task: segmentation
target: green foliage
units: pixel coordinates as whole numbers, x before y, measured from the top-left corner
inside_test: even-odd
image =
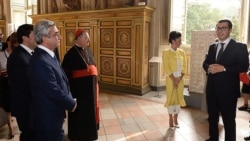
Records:
[[[232,38],[238,39],[239,37],[239,21],[236,16],[237,16],[238,13],[236,12],[232,12],[232,9],[230,12],[226,12],[231,9],[229,9],[225,11],[219,10],[221,9],[211,7],[211,5],[207,3],[188,3],[187,8],[186,35],[186,44],[190,44],[191,42],[191,32],[195,30],[214,30],[218,21],[218,20],[226,18],[231,19],[233,23],[233,28],[232,35],[231,33]],[[231,15],[234,14],[236,15]]]
[[[239,35],[240,37],[239,33],[240,27],[240,22],[238,21],[240,21],[238,17],[232,17],[233,29],[233,30],[230,35],[231,35],[231,38],[238,40],[239,40]]]

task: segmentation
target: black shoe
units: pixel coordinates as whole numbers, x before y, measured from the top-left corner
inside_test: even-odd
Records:
[[[244,140],[246,141],[250,140],[250,133],[244,137]]]
[[[250,113],[250,108],[248,108],[247,111],[248,112]]]
[[[14,135],[10,135],[9,134],[8,139],[13,139],[14,137]]]
[[[247,111],[248,109],[248,105],[246,104],[242,105],[244,106],[238,107],[238,110],[243,111]]]
[[[244,105],[239,107],[238,110],[243,111],[247,111],[248,107],[248,104],[244,104]]]

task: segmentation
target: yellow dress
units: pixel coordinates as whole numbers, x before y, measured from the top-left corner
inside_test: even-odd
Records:
[[[164,105],[165,107],[169,107],[171,105],[179,105],[182,107],[186,106],[186,102],[185,104],[183,93],[184,89],[184,83],[183,78],[179,83],[179,84],[177,88],[174,88],[173,83],[173,82],[169,76],[169,75],[174,74],[176,77],[181,76],[181,73],[185,73],[187,66],[186,56],[184,50],[183,50],[179,48],[175,51],[171,48],[164,50],[162,55],[163,71],[165,72],[166,76],[166,101]]]

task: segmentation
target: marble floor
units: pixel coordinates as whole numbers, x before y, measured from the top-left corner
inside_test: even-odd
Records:
[[[126,94],[117,93],[113,92],[101,92],[100,94],[101,122],[98,141],[203,141],[208,138],[208,127],[207,116],[206,112],[202,112],[200,109],[189,107],[182,108],[178,118],[180,127],[173,130],[168,128],[168,116],[167,109],[162,106],[165,100],[165,91],[157,92],[152,91],[142,96],[138,96]],[[250,115],[248,112],[241,111],[237,111],[237,116],[236,120],[237,128],[237,141],[243,141],[243,136],[250,131],[249,125]],[[0,141],[7,141],[8,130],[7,125],[0,128]],[[15,118],[13,118],[15,134],[15,138],[9,141],[19,141],[19,135],[20,133],[16,124]],[[220,126],[219,124],[220,134],[220,141],[223,141],[224,137],[224,130],[222,121],[220,119]],[[243,101],[240,97],[238,101],[238,106],[242,105]],[[64,126],[65,132],[67,133],[67,121],[65,121]],[[158,93],[161,97],[157,97]],[[65,141],[69,141],[68,139]]]

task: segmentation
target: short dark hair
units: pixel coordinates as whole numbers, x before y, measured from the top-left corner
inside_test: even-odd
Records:
[[[23,36],[29,37],[29,36],[32,31],[33,31],[33,27],[35,27],[31,24],[24,24],[20,26],[19,26],[17,30],[17,37],[19,44],[23,43],[22,35]]]
[[[233,26],[231,21],[228,19],[222,19],[221,21],[220,19],[216,25],[217,28],[217,24],[220,23],[227,22],[228,24],[229,29],[232,29]]]
[[[168,39],[169,43],[173,44],[172,43],[172,40],[174,40],[180,37],[181,37],[181,33],[177,31],[171,31],[169,34],[169,41]]]

